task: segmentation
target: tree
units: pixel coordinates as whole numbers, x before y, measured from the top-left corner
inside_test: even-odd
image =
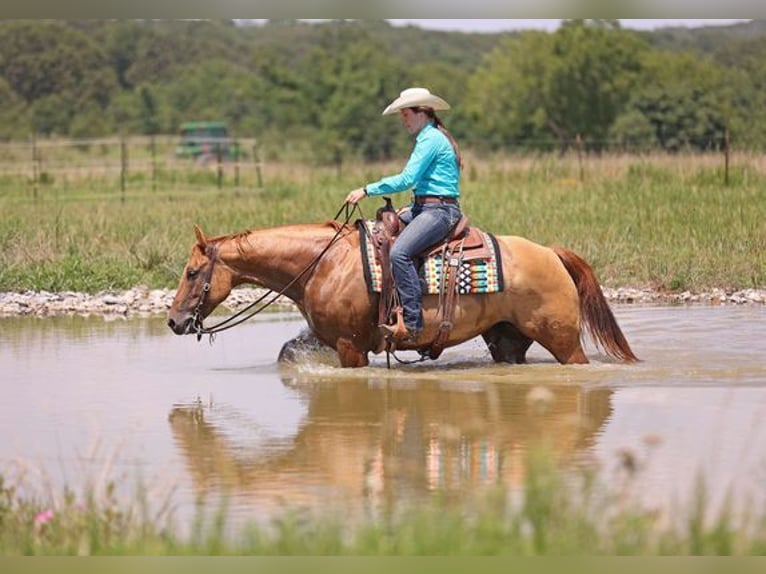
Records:
[[[19,96],[29,103],[54,96],[74,99],[79,101],[94,100],[104,108],[117,86],[104,52],[85,35],[60,23],[50,22],[20,22],[0,25],[0,73]]]
[[[731,94],[729,101],[731,108],[728,122],[732,132],[735,145],[751,148],[766,148],[766,86],[766,37],[760,36],[755,38],[736,39],[719,45],[713,56],[714,61],[727,72],[727,84]]]
[[[592,21],[568,21],[554,34],[529,32],[508,40],[496,48],[479,68],[469,84],[469,107],[478,129],[480,137],[492,147],[520,145],[548,148],[552,145],[567,146],[580,133],[591,142],[591,148],[600,149],[604,145],[610,126],[621,110],[641,72],[641,56],[648,48],[644,41],[631,32],[622,30],[610,21],[596,20]]]
[[[160,133],[160,123],[158,115],[158,107],[156,99],[152,89],[147,86],[143,86],[139,91],[141,101],[142,133],[149,135]]]
[[[601,149],[607,144],[606,139],[612,124],[620,112],[642,73],[642,55],[648,52],[648,45],[634,32],[622,30],[610,20],[566,21],[554,35],[553,56],[550,66],[547,70],[544,91],[544,106],[548,125],[561,139],[570,139],[579,133],[591,142],[590,149]]]
[[[398,148],[397,124],[380,117],[382,110],[403,88],[405,76],[402,65],[387,55],[382,46],[371,40],[367,34],[355,29],[342,29],[332,37],[326,37],[322,47],[314,52],[310,61],[311,69],[305,70],[313,86],[312,91],[317,99],[319,126],[324,140],[335,150],[342,149],[369,160],[385,159],[391,157]]]
[[[26,108],[24,103],[13,90],[6,80],[0,77],[0,139],[8,140],[14,137],[25,138],[29,135],[29,130],[26,124],[27,119]]]
[[[139,59],[139,48],[143,37],[148,34],[145,28],[134,22],[117,23],[107,31],[106,50],[118,82],[122,89],[131,89],[135,86],[129,78],[129,72]]]
[[[473,127],[473,133],[470,140],[474,145],[493,149],[531,143],[546,145],[540,141],[547,137],[545,102],[545,77],[552,64],[553,36],[543,32],[534,31],[523,33],[516,37],[510,37],[493,50],[469,79],[463,107]]]
[[[71,97],[64,94],[53,94],[38,98],[30,105],[31,125],[35,133],[46,135],[67,135],[69,132],[70,125],[76,109],[76,103]]]
[[[636,88],[625,109],[612,131],[612,135],[622,141],[636,139],[637,133],[631,131],[637,123],[635,118],[639,115],[646,120],[640,127],[642,134],[647,131],[646,122],[651,125],[653,137],[664,150],[671,151],[686,149],[706,150],[721,147],[724,138],[729,107],[729,75],[711,60],[689,53],[655,53],[646,56],[641,86]],[[630,122],[626,118],[634,118]]]

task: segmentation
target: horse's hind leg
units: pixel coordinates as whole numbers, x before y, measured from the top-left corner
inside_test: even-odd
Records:
[[[552,324],[546,321],[543,328],[538,329],[534,335],[535,341],[545,348],[562,364],[586,364],[590,362],[584,352],[581,341],[579,329],[573,325],[565,325],[561,323]]]
[[[284,343],[278,356],[278,362],[283,363],[295,363],[299,361],[305,353],[323,351],[331,348],[320,340],[310,329],[306,328],[301,331],[297,336]]]
[[[502,362],[518,364],[522,364],[526,362],[526,352],[534,340],[522,334],[513,324],[506,322],[502,322],[496,324],[484,333],[483,332],[482,336],[490,351],[492,357],[495,362]]]

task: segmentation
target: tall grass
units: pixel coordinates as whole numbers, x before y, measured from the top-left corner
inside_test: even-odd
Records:
[[[265,525],[252,522],[232,528],[225,502],[210,512],[200,507],[186,534],[176,527],[168,503],[158,512],[150,508],[140,487],[132,500],[119,502],[114,483],[87,486],[81,494],[69,489],[59,497],[23,496],[0,476],[0,555],[103,555],[126,554],[159,555],[399,555],[513,555],[517,556],[686,555],[760,555],[766,551],[766,514],[735,514],[727,508],[713,512],[706,500],[701,482],[694,503],[685,513],[670,520],[655,509],[642,507],[621,488],[601,481],[588,471],[566,472],[558,469],[544,449],[527,453],[525,478],[520,492],[514,495],[499,489],[486,492],[461,505],[437,498],[423,505],[405,507],[396,512],[382,511],[357,520],[339,511],[311,511],[290,507]]]
[[[743,155],[734,158],[726,186],[719,156],[593,157],[580,164],[574,156],[469,157],[462,184],[463,208],[474,224],[497,234],[520,234],[540,243],[565,246],[580,253],[591,262],[606,286],[642,286],[668,290],[763,287],[766,283],[766,233],[762,232],[766,213],[766,167],[761,157]],[[145,284],[151,287],[174,287],[193,241],[192,226],[195,222],[212,234],[329,219],[338,212],[347,191],[402,167],[396,163],[381,165],[344,165],[340,172],[336,167],[264,164],[264,187],[258,188],[252,180],[219,189],[209,169],[167,172],[155,191],[149,179],[138,177],[122,192],[116,181],[94,175],[75,183],[55,182],[32,189],[30,183],[5,176],[0,182],[0,290],[73,290],[93,292]],[[380,202],[369,198],[362,202],[363,213],[371,218]],[[397,206],[408,202],[408,194],[393,196]]]

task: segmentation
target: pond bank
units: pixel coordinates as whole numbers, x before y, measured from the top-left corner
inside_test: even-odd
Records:
[[[10,292],[0,293],[0,317],[26,316],[85,315],[100,315],[117,317],[138,316],[147,316],[166,313],[172,302],[176,290],[168,289],[150,289],[144,285],[120,292],[102,292],[94,294],[75,292],[64,292],[54,293],[42,291]],[[641,288],[604,288],[603,292],[609,302],[631,304],[694,304],[729,305],[766,304],[766,289],[747,289],[732,291],[714,289],[701,293],[684,292],[680,293],[670,293]],[[222,306],[231,311],[236,311],[255,301],[265,293],[264,289],[247,287],[234,289]],[[282,298],[276,303],[293,306],[289,300]]]

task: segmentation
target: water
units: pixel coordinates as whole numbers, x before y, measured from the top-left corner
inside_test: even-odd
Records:
[[[446,351],[438,361],[386,368],[385,355],[374,356],[372,367],[354,370],[340,369],[331,353],[309,352],[298,365],[277,365],[276,358],[283,342],[297,335],[306,325],[296,313],[267,314],[219,336],[213,344],[171,334],[161,318],[120,320],[74,317],[0,319],[0,361],[3,399],[0,404],[0,471],[55,494],[63,484],[75,489],[115,479],[125,492],[141,480],[153,505],[172,498],[178,517],[191,516],[198,499],[214,500],[225,490],[233,516],[264,520],[296,505],[318,510],[338,503],[366,513],[439,494],[456,498],[499,483],[513,489],[524,479],[524,451],[535,443],[546,442],[563,465],[586,464],[601,469],[606,481],[619,481],[632,468],[634,494],[653,507],[669,510],[687,507],[697,476],[704,476],[712,502],[719,503],[730,493],[742,507],[763,500],[766,471],[766,308],[758,306],[641,307],[614,306],[619,323],[642,363],[617,365],[589,346],[590,365],[560,366],[537,344],[530,349],[528,366],[494,365],[480,339]]]

